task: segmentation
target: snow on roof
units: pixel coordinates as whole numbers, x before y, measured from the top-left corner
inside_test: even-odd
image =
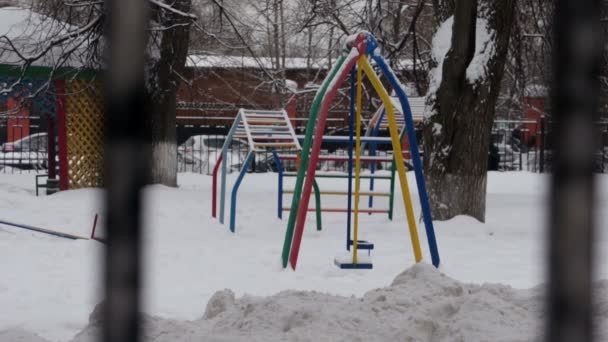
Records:
[[[413,119],[415,122],[422,121],[424,117],[425,105],[426,101],[426,97],[422,96],[416,97],[408,97],[408,100],[412,114]],[[402,112],[401,104],[398,97],[391,96],[390,99],[393,106],[398,113]]]
[[[273,69],[273,58],[269,57],[259,57],[255,58],[250,56],[207,55],[201,54],[194,54],[187,57],[186,67],[207,68],[232,68]],[[307,69],[307,58],[303,57],[287,57],[285,60],[285,69],[292,70],[300,70]],[[311,69],[328,69],[329,63],[327,58],[311,59]],[[403,59],[398,64],[404,68],[411,68],[413,64],[411,60],[407,59]]]
[[[20,53],[25,56],[33,56],[38,54],[46,48],[47,44],[50,40],[68,32],[75,27],[65,23],[20,7],[2,7],[0,11],[0,41],[0,64],[19,65],[23,63],[22,59],[18,55],[7,41],[7,37]],[[73,47],[73,42],[69,41],[63,45],[55,47],[34,63],[35,66],[46,66],[51,67],[59,64],[61,53],[67,49]],[[83,65],[76,58],[72,57],[65,64],[76,67]]]
[[[32,15],[36,16],[31,11],[16,7],[5,7],[0,9],[0,34],[6,36],[11,39],[16,39],[22,36],[33,34],[32,29],[27,25],[31,18],[34,21],[39,21]]]
[[[213,55],[190,55],[187,60],[186,65],[187,67],[210,68],[259,68],[272,69],[274,64],[272,57],[260,57],[254,58],[250,56],[235,56]],[[285,69],[307,69],[307,58],[297,57],[285,58]],[[326,69],[328,64],[326,59],[320,60],[311,60],[311,68],[316,69]]]

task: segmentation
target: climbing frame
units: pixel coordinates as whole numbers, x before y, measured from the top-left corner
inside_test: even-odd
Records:
[[[222,152],[213,171],[212,216],[216,217],[217,199],[217,176],[221,165],[220,197],[219,218],[220,223],[224,223],[227,163],[227,154],[232,142],[233,138],[247,139],[248,145],[248,152],[232,190],[231,196],[230,219],[230,230],[235,233],[236,215],[236,200],[239,187],[256,152],[271,151],[280,170],[281,161],[277,157],[276,149],[302,150],[286,111],[256,110],[240,109],[237,114],[222,148]]]

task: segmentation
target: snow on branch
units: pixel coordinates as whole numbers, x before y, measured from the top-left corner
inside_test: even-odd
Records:
[[[163,9],[178,15],[195,21],[198,19],[197,16],[191,13],[187,13],[179,10],[166,3],[162,0],[149,0],[151,3]]]
[[[495,46],[494,42],[495,36],[495,32],[490,28],[487,20],[483,18],[477,18],[475,40],[475,49],[474,56],[466,70],[466,78],[472,84],[479,80],[483,79],[486,75],[486,70],[488,63],[494,54],[495,52]]]

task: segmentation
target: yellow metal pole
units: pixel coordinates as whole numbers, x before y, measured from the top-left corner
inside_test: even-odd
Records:
[[[361,127],[362,101],[362,70],[360,66],[359,67],[360,61],[358,59],[356,89],[356,111],[355,115],[356,123],[356,139],[355,148],[356,152],[355,165],[355,187],[354,210],[354,223],[353,246],[353,264],[357,264],[358,235],[359,211],[360,189],[361,145],[361,135],[360,137]]]
[[[422,256],[417,229],[416,225],[415,218],[410,196],[409,187],[407,181],[401,147],[401,142],[397,126],[394,110],[388,94],[384,87],[370,65],[366,56],[362,55],[358,62],[359,69],[363,69],[385,106],[391,139],[392,140],[393,152],[400,181],[401,188],[409,229],[413,249],[416,262],[422,261]]]

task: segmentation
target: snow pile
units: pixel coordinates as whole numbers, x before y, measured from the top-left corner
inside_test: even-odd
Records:
[[[408,234],[404,207],[400,201],[395,202],[393,222],[384,215],[360,215],[360,237],[375,244],[372,271],[344,271],[333,265],[334,256],[345,249],[345,218],[343,214],[323,214],[323,231],[316,231],[314,212],[308,216],[297,272],[281,270],[279,259],[285,236],[286,216],[281,221],[276,216],[277,174],[247,174],[239,191],[235,235],[210,215],[211,176],[184,173],[178,175],[179,189],[152,185],[145,190],[144,266],[142,296],[144,312],[159,318],[159,323],[151,326],[169,330],[175,325],[186,331],[204,329],[191,327],[203,315],[205,305],[218,290],[229,288],[237,299],[246,296],[276,296],[265,299],[247,297],[234,301],[238,306],[285,296],[282,290],[313,291],[346,297],[332,300],[351,304],[366,301],[349,297],[370,298],[371,290],[388,286],[401,271],[415,263]],[[90,313],[102,299],[103,289],[101,262],[104,245],[96,241],[70,241],[7,226],[0,226],[0,308],[11,308],[0,311],[0,331],[10,330],[0,337],[0,341],[19,341],[18,335],[25,336],[22,341],[40,342],[24,335],[24,330],[54,342],[67,342],[87,326]],[[449,221],[435,221],[435,228],[442,261],[441,271],[453,278],[468,283],[499,283],[525,290],[545,281],[546,231],[546,194],[550,178],[546,175],[523,172],[489,172],[486,224],[461,215]],[[90,236],[95,214],[100,213],[97,235],[103,236],[104,214],[100,207],[103,191],[99,189],[83,189],[36,197],[34,191],[34,173],[0,174],[0,218],[84,236]],[[608,175],[597,175],[597,193],[596,279],[608,279],[608,196]],[[238,310],[224,301],[214,300],[215,305],[209,305],[206,328],[226,321],[229,310]],[[423,282],[400,285],[412,286],[412,290],[392,289],[417,295],[404,300],[431,301],[432,292],[425,292]],[[347,180],[323,178],[318,180],[319,187],[325,191],[346,189]],[[328,196],[321,199],[327,208],[346,206],[346,197]],[[429,259],[425,230],[418,226],[424,261]],[[416,187],[412,186],[412,202],[415,212],[420,212]],[[374,190],[387,193],[390,183],[377,181]],[[387,208],[389,198],[378,198],[373,208]],[[340,326],[347,316],[343,313],[330,320]],[[307,294],[317,300],[330,300],[331,295]],[[361,319],[370,320],[367,311],[353,310]],[[230,189],[238,176],[235,172],[226,178]],[[285,180],[285,189],[293,189],[295,178]],[[415,184],[415,173],[407,172],[408,183]],[[421,316],[430,310],[428,304],[420,304]],[[345,340],[332,334],[327,340]],[[292,197],[285,197],[284,204],[289,206]],[[368,189],[369,183],[364,179],[361,187]],[[407,310],[397,306],[391,310],[397,312]],[[402,198],[398,186],[394,196]],[[608,305],[604,302],[603,310],[608,313]],[[296,305],[289,313],[300,310]]]
[[[15,328],[3,331],[0,331],[0,341],[7,342],[11,341],[28,342],[46,342],[48,341],[35,334],[22,329]]]
[[[298,83],[295,81],[290,79],[286,79],[285,82],[286,88],[290,90],[291,92],[296,93],[298,90]]]
[[[429,94],[435,94],[441,84],[442,76],[443,64],[445,57],[451,46],[452,28],[454,19],[453,15],[440,25],[432,40],[432,52],[431,52],[433,60],[437,63],[436,67],[431,70],[429,74],[430,78],[429,89]]]
[[[476,25],[475,51],[474,56],[466,70],[466,78],[470,83],[474,83],[486,76],[486,67],[489,61],[492,57],[495,51],[494,40],[495,32],[489,28],[488,20],[481,18],[477,18]]]
[[[337,296],[311,291],[285,291],[269,297],[245,296],[237,300],[231,290],[219,291],[209,300],[203,318],[193,321],[179,321],[162,319],[146,315],[145,320],[147,341],[331,341],[350,340],[391,341],[526,341],[539,340],[542,332],[543,306],[542,286],[527,290],[515,290],[508,286],[497,284],[472,285],[459,282],[444,275],[428,264],[417,264],[398,275],[389,287],[369,291],[361,298]],[[599,304],[596,319],[600,341],[608,337],[608,280],[595,283]],[[99,307],[91,316],[91,324],[74,338],[73,342],[91,342],[96,340],[100,330]]]

